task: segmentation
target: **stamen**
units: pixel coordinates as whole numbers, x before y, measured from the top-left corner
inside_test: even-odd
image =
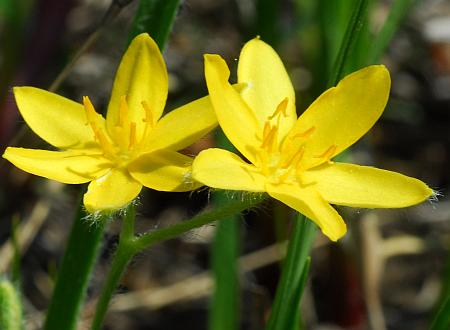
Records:
[[[135,122],[131,122],[130,125],[130,131],[129,144],[129,148],[133,147],[137,142],[136,135],[136,124]]]
[[[282,113],[285,118],[287,115],[286,111],[288,103],[288,97],[286,97],[280,102],[275,111],[269,118],[271,120],[281,113]]]
[[[278,136],[278,128],[276,127],[272,127],[267,135],[263,140],[261,147],[261,148],[266,150],[269,152],[275,151],[274,150],[274,149]]]
[[[323,158],[327,160],[330,160],[332,156],[333,156],[336,151],[337,147],[336,145],[331,145],[323,154],[316,156],[313,157],[316,158]]]
[[[97,126],[98,115],[95,109],[90,100],[88,96],[83,96],[83,102],[84,106],[88,123],[91,127],[94,133],[94,137],[96,141],[98,141],[105,155],[112,157],[114,157],[114,150],[112,145],[109,141],[107,137],[100,127]]]
[[[303,157],[305,150],[306,149],[302,146],[290,157],[283,161],[280,165],[281,168],[285,169],[289,167],[293,164],[297,165]]]
[[[268,121],[266,121],[264,126],[263,133],[263,140],[262,138],[263,142],[267,137],[271,129],[270,122]]]
[[[119,111],[119,117],[118,124],[116,125],[123,127],[125,126],[128,120],[128,115],[129,111],[126,99],[126,96],[121,96],[120,100]]]
[[[83,103],[85,110],[87,119],[87,123],[85,124],[89,124],[93,129],[97,126],[96,125],[97,114],[94,107],[91,102],[88,96],[83,96]]]
[[[257,153],[256,156],[258,163],[261,168],[263,173],[266,175],[268,175],[270,171],[269,172],[268,163],[268,157],[267,153],[263,152],[259,152],[261,153]]]
[[[300,133],[298,133],[290,137],[291,140],[298,138],[307,138],[311,136],[316,129],[315,126],[313,126],[311,127],[305,131]]]
[[[113,147],[106,136],[102,130],[98,129],[97,129],[93,131],[103,151],[106,156],[114,157],[115,152]]]
[[[147,102],[146,101],[142,101],[141,103],[144,109],[145,113],[145,119],[143,119],[143,121],[150,125],[152,128],[154,124],[153,117],[151,110]]]

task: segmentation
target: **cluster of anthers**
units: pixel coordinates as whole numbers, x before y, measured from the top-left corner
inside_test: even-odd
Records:
[[[147,102],[143,100],[141,103],[144,113],[142,120],[145,124],[143,133],[139,134],[136,129],[137,123],[129,119],[129,108],[126,100],[126,96],[122,96],[120,100],[118,119],[116,124],[110,133],[103,123],[103,118],[96,111],[88,96],[84,96],[83,99],[84,108],[86,113],[87,121],[86,125],[90,126],[94,134],[94,138],[102,150],[104,156],[119,166],[125,166],[139,154],[145,151],[145,141],[151,131],[155,126],[156,123]]]
[[[317,129],[313,126],[303,132],[297,133],[292,135],[288,134],[284,137],[280,137],[279,131],[280,123],[283,117],[287,117],[286,109],[290,100],[286,97],[280,102],[272,115],[267,117],[262,133],[262,139],[258,134],[257,139],[262,141],[259,149],[255,152],[257,161],[256,166],[260,168],[262,172],[272,183],[295,182],[305,185],[301,175],[303,171],[320,165],[326,162],[331,163],[331,159],[335,154],[337,150],[337,145],[332,145],[321,154],[312,156],[315,160],[312,165],[306,167],[302,164],[307,146],[308,138],[309,140]]]

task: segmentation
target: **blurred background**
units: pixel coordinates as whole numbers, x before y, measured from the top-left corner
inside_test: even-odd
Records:
[[[319,234],[315,243],[309,280],[302,302],[302,314],[307,329],[426,329],[439,302],[450,293],[450,204],[449,200],[450,150],[450,2],[442,0],[413,1],[385,52],[376,62],[385,64],[392,74],[391,100],[381,119],[366,137],[355,145],[347,156],[354,163],[377,166],[421,179],[437,192],[437,198],[407,209],[393,210],[339,209],[349,225],[349,233],[336,245]],[[284,0],[187,0],[182,2],[164,53],[169,73],[170,89],[167,111],[207,93],[203,73],[203,53],[219,53],[226,59],[233,75],[241,47],[258,34],[278,51],[296,88],[299,115],[324,89],[350,14],[344,1]],[[105,109],[118,63],[127,45],[132,22],[139,1],[132,1],[114,18],[100,25],[112,2],[108,0],[0,0],[0,153],[9,145],[33,148],[49,148],[25,126],[16,108],[11,90],[12,86],[29,85],[47,89],[90,35],[102,25],[99,36],[76,62],[56,92],[78,102],[87,94],[98,109]],[[217,226],[208,226],[157,246],[136,257],[129,268],[108,313],[104,329],[206,329],[213,282],[210,272],[211,246]],[[20,171],[2,159],[0,165],[0,273],[10,270],[12,252],[10,244],[12,222],[17,221],[20,237],[23,296],[28,329],[39,329],[53,289],[55,277],[78,203],[80,186],[64,186]],[[291,214],[284,206],[270,201],[243,215],[239,223],[240,285],[240,321],[242,329],[262,329],[270,310],[280,272],[284,243],[289,234]],[[206,189],[190,193],[160,193],[144,188],[138,207],[137,231],[141,232],[170,225],[194,215],[208,204],[210,192]],[[375,59],[369,51],[373,36],[381,28],[393,2],[372,0],[368,27],[350,54],[354,67],[361,67]],[[87,325],[117,241],[120,223],[116,221],[110,224],[88,293],[88,301],[82,311]],[[186,151],[191,155],[216,144],[212,133]]]

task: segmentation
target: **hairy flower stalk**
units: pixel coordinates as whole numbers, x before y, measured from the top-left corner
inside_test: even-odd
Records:
[[[30,173],[65,183],[76,184],[90,182],[87,192],[84,196],[84,205],[89,212],[113,212],[129,204],[139,193],[144,186],[161,191],[189,191],[197,188],[201,185],[190,178],[192,158],[182,154],[177,151],[189,146],[217,125],[217,121],[208,96],[187,104],[161,117],[166,102],[168,90],[168,76],[164,61],[157,45],[147,34],[141,34],[134,39],[123,57],[118,69],[105,119],[97,113],[88,96],[83,97],[83,105],[55,94],[33,87],[14,87],[14,93],[18,107],[24,119],[34,132],[60,151],[50,151],[8,147],[3,156],[16,166]]]
[[[205,74],[210,97],[220,125],[226,135],[247,161],[228,151],[214,148],[202,151],[193,162],[193,177],[206,185],[221,189],[265,192],[313,220],[330,239],[335,241],[345,234],[346,226],[340,215],[330,204],[372,208],[393,208],[410,206],[422,202],[433,194],[432,190],[419,180],[396,173],[370,167],[335,162],[331,159],[355,143],[371,128],[381,115],[387,102],[390,88],[390,78],[388,70],[382,65],[369,66],[347,76],[337,86],[327,90],[297,119],[295,104],[295,93],[288,75],[279,57],[269,45],[257,38],[250,41],[243,47],[238,63],[238,84],[247,86],[237,92],[228,81],[230,73],[224,60],[218,55],[205,55]]]

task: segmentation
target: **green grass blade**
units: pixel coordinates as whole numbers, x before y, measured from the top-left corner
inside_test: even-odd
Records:
[[[441,305],[432,323],[430,330],[448,330],[450,327],[450,295],[448,295]]]
[[[286,258],[283,265],[280,281],[277,290],[270,317],[266,329],[269,330],[292,330],[294,325],[292,324],[293,320],[300,320],[298,307],[306,278],[307,261],[316,233],[317,228],[315,224],[304,216],[299,214],[294,224],[291,238],[288,247]]]
[[[138,34],[146,32],[153,38],[162,51],[164,49],[166,44],[179,7],[182,0],[141,0],[132,25],[130,36],[130,41]]]
[[[211,260],[215,286],[214,292],[212,296],[211,307],[209,319],[209,330],[231,330],[238,329],[239,319],[239,292],[238,269],[237,259],[240,251],[239,232],[240,225],[238,216],[234,216],[226,221],[218,221],[215,236],[212,248],[212,256]],[[216,204],[221,202],[221,200],[228,200],[224,193],[215,193],[214,200]]]
[[[397,0],[393,1],[391,9],[387,18],[382,28],[376,38],[373,44],[369,57],[368,64],[378,63],[385,50],[389,44],[398,28],[400,24],[416,0]]]
[[[334,62],[333,69],[332,73],[328,82],[328,87],[335,86],[342,77],[344,73],[344,69],[349,61],[349,55],[354,46],[356,41],[358,40],[359,34],[366,21],[367,14],[368,0],[358,0],[355,4],[350,20],[348,23],[345,34],[343,39],[338,53]]]
[[[15,285],[10,281],[5,278],[0,278],[0,330],[22,330],[23,328],[22,312],[23,310],[21,301],[19,291]]]
[[[356,1],[357,0],[336,0],[332,1],[326,0],[319,0],[317,3],[317,13],[321,35],[323,39],[323,50],[325,53],[327,73],[329,74],[337,57],[347,26],[352,14],[352,10]]]
[[[229,221],[218,221],[215,236],[212,248],[211,260],[215,289],[211,301],[211,306],[209,318],[209,330],[233,330],[239,328],[239,306],[240,296],[237,259],[240,253],[240,230],[239,214],[226,219]],[[216,136],[217,145],[225,149],[233,151],[233,147],[222,131],[219,131]],[[224,192],[218,192],[213,194],[213,201],[216,206],[226,204],[229,199]]]
[[[103,235],[106,219],[102,218],[95,224],[83,219],[86,215],[80,206],[74,221],[66,248],[62,263],[60,267],[55,287],[45,323],[44,329],[49,330],[72,330],[77,328],[77,320],[86,292],[90,275],[94,266]]]
[[[292,320],[288,323],[292,325],[291,330],[296,330],[304,328],[301,317],[300,308],[301,299],[308,277],[310,267],[311,263],[311,257],[308,257],[305,262],[305,263],[301,278],[299,282],[299,287],[294,291],[298,293],[295,299],[297,306],[293,306],[291,316]]]

